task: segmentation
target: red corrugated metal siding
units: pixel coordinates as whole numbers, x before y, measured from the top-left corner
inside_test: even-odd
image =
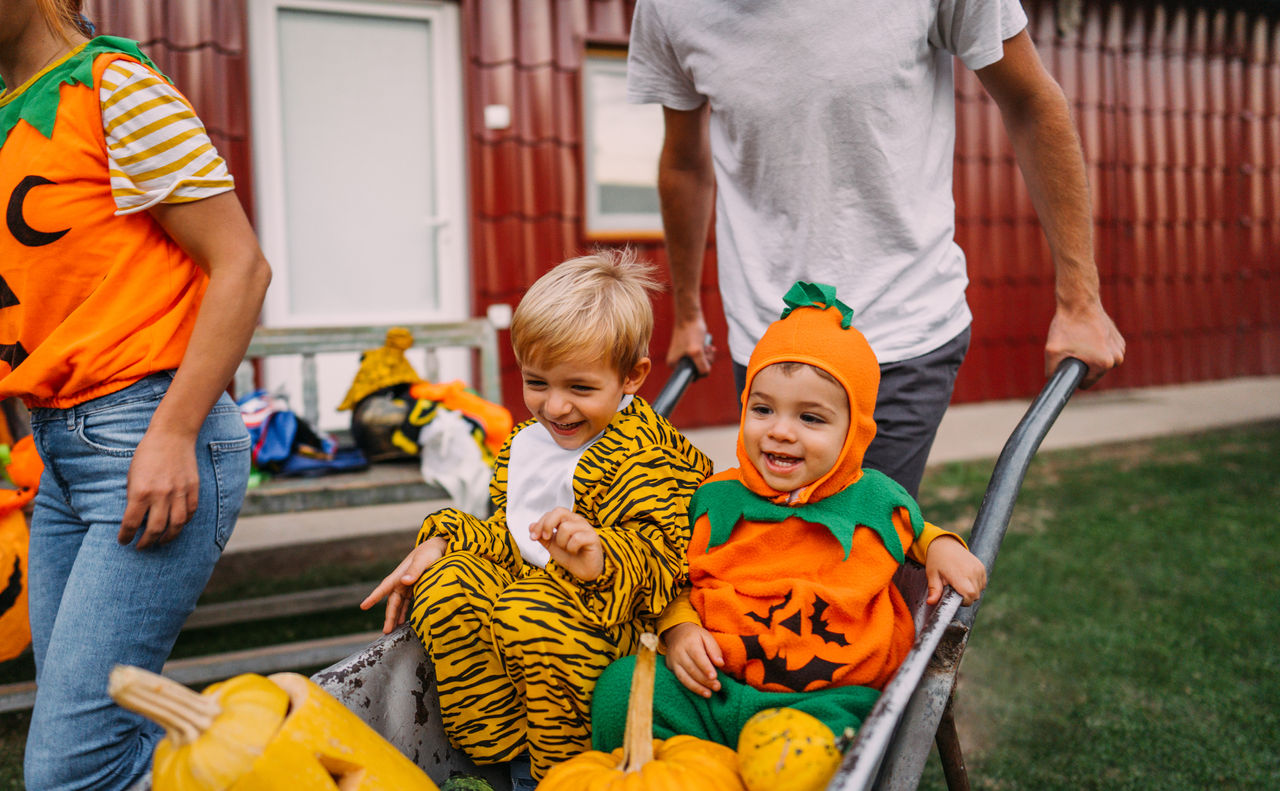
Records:
[[[1050,0],[1027,1],[1033,38],[1072,104],[1087,157],[1104,300],[1128,340],[1127,364],[1104,381],[1106,387],[1130,387],[1280,372],[1280,22],[1259,12],[1153,3],[1086,2],[1081,29],[1059,36]],[[462,0],[472,214],[472,268],[477,312],[498,301],[513,304],[536,277],[560,260],[590,248],[583,229],[580,67],[587,44],[624,45],[634,2],[625,0]],[[1052,264],[996,111],[974,76],[961,69],[957,77],[956,234],[970,261],[974,345],[957,384],[956,401],[1024,397],[1041,384],[1042,343],[1052,309]],[[86,8],[104,32],[136,38],[190,97],[237,176],[241,200],[252,203],[244,0],[88,0]],[[681,426],[736,421],[731,373],[724,350],[710,381],[699,383],[676,414]],[[713,334],[724,346],[725,331],[711,253],[702,290]],[[486,130],[481,116],[487,104],[505,104],[513,110],[511,129]],[[503,373],[508,405],[522,415],[515,363],[507,353]],[[654,353],[665,350],[671,313],[668,299],[658,299]],[[665,268],[661,244],[637,242],[641,254]],[[668,373],[658,365],[648,395]]]
[[[1093,192],[1096,244],[1104,301],[1128,339],[1128,360],[1103,386],[1127,387],[1280,372],[1280,320],[1278,316],[1280,160],[1280,37],[1275,19],[1253,12],[1143,3],[1086,3],[1080,30],[1058,35],[1051,1],[1025,3],[1042,57],[1064,88],[1078,123]],[[633,4],[622,0],[465,0],[475,216],[476,303],[514,302],[533,279],[561,258],[583,250],[581,116],[578,72],[586,44],[624,43]],[[956,387],[956,401],[1025,397],[1037,391],[1043,380],[1043,341],[1053,310],[1053,264],[996,110],[974,75],[959,69],[956,167],[957,237],[970,262],[974,343]],[[677,416],[682,425],[733,422],[737,416],[728,364],[696,388]],[[486,131],[479,110],[488,103],[509,103],[516,121],[511,130]],[[703,297],[718,340],[726,337],[711,261],[704,278]],[[660,299],[654,352],[665,349],[670,307]],[[518,404],[518,379],[508,359],[507,399]],[[660,244],[637,243],[648,258],[665,266]]]
[[[1085,151],[1093,194],[1097,258],[1102,276],[1103,299],[1129,341],[1127,365],[1103,381],[1106,387],[1130,387],[1280,372],[1280,330],[1275,309],[1280,263],[1277,259],[1277,85],[1277,20],[1247,11],[1122,3],[1088,4],[1080,30],[1060,38],[1054,30],[1051,3],[1028,3],[1032,34],[1050,71],[1058,78],[1072,105]],[[957,401],[1027,396],[1039,387],[1043,334],[1052,311],[1052,261],[1011,162],[999,120],[975,75],[962,71],[957,80],[959,111],[956,162],[957,238],[970,260],[975,343],[957,384]],[[1017,199],[1016,222],[1007,224],[1003,199],[979,193],[985,189],[1005,189]]]
[[[591,249],[584,226],[582,119],[580,72],[587,45],[618,45],[626,43],[633,3],[615,0],[463,0],[463,19],[473,211],[472,244],[474,297],[477,313],[496,303],[516,304],[527,287],[541,274],[561,260]],[[735,421],[731,369],[723,364],[682,403],[675,417],[684,426]],[[517,368],[504,342],[503,376],[505,400],[517,415],[524,415]],[[660,357],[667,346],[672,315],[668,299],[660,298],[655,303],[657,327],[651,350]],[[711,266],[704,290],[714,323],[711,331],[722,340],[726,332]],[[483,125],[483,107],[500,103],[512,108],[512,125],[509,129],[489,130]],[[660,244],[641,242],[633,246],[665,272],[665,256]],[[656,369],[644,393],[652,397],[670,370],[656,360]]]
[[[246,20],[243,0],[84,0],[85,14],[96,24],[99,33],[126,37],[140,41],[143,50],[191,101],[209,133],[211,139],[226,160],[237,182],[237,193],[249,216],[254,216],[246,42]]]

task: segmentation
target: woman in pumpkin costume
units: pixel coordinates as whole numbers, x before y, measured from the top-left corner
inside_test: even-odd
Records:
[[[147,772],[159,728],[114,705],[107,695],[107,673],[118,662],[160,670],[234,526],[248,477],[248,436],[235,404],[224,393],[255,326],[270,272],[232,188],[231,178],[191,108],[131,41],[93,34],[77,0],[1,0],[0,22],[0,196],[7,208],[0,246],[0,397],[19,396],[31,408],[33,432],[45,469],[34,505],[30,545],[30,611],[38,690],[27,741],[25,778],[27,789],[125,789]]]
[[[784,298],[788,310],[770,327],[754,351],[748,367],[737,454],[741,466],[712,476],[695,493],[689,514],[694,526],[688,555],[689,587],[665,609],[658,628],[666,648],[665,665],[658,668],[654,736],[660,739],[684,733],[735,747],[745,720],[766,708],[791,707],[814,715],[837,733],[858,727],[910,649],[915,635],[912,616],[891,578],[907,556],[926,565],[931,603],[948,583],[970,603],[985,587],[985,569],[958,537],[923,521],[915,502],[902,487],[878,471],[862,469],[863,453],[877,430],[872,416],[879,382],[879,365],[864,337],[851,324],[852,314],[829,287],[798,282]],[[621,745],[632,657],[610,665],[598,683],[592,705],[594,747],[605,751]]]

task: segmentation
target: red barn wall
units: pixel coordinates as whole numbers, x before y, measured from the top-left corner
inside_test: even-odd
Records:
[[[1028,2],[1032,33],[1048,68],[1061,83],[1071,103],[1084,146],[1094,204],[1095,245],[1104,301],[1127,340],[1126,365],[1103,380],[1106,387],[1131,387],[1280,373],[1280,230],[1277,226],[1280,137],[1280,32],[1276,18],[1239,10],[1150,3],[1087,3],[1079,31],[1057,35],[1052,2]],[[1025,397],[1040,387],[1043,336],[1053,309],[1051,261],[995,109],[973,74],[962,71],[957,80],[958,114],[955,191],[958,208],[957,240],[969,257],[974,344],[957,383],[956,401]]]
[[[1105,304],[1128,339],[1128,361],[1103,384],[1114,389],[1280,372],[1280,228],[1276,227],[1280,186],[1280,34],[1276,19],[1261,12],[1145,3],[1085,3],[1080,28],[1060,36],[1051,1],[1025,3],[1042,57],[1067,94],[1080,129],[1094,200],[1096,247]],[[624,0],[488,0],[464,3],[474,214],[474,294],[479,310],[494,302],[514,303],[536,276],[561,259],[588,248],[583,221],[581,104],[578,74],[587,44],[624,43],[633,4]],[[1027,397],[1043,383],[1043,341],[1053,309],[1053,273],[1049,254],[996,110],[975,76],[961,68],[957,81],[958,119],[955,184],[958,212],[957,239],[970,260],[973,347],[957,382],[956,402]],[[729,365],[721,364],[708,382],[699,383],[676,414],[684,426],[735,422],[736,409]],[[714,251],[710,251],[702,289],[713,332],[724,348],[725,330],[715,283]],[[485,131],[479,113],[491,102],[511,105],[515,122],[510,130]],[[656,354],[666,349],[671,310],[666,299],[657,301]],[[519,379],[508,357],[506,394],[518,406]],[[662,245],[641,241],[635,243],[649,259],[665,266]],[[660,365],[654,386],[667,374]]]
[[[1094,200],[1096,247],[1105,302],[1129,342],[1126,365],[1104,380],[1104,387],[1136,387],[1280,372],[1280,48],[1277,13],[1166,2],[1085,2],[1080,28],[1060,36],[1050,0],[1026,0],[1032,35],[1071,103],[1083,141]],[[494,303],[515,304],[535,278],[559,261],[592,247],[585,234],[580,69],[588,44],[626,45],[632,0],[461,0],[470,185],[473,301],[477,315]],[[1052,266],[996,111],[974,75],[959,69],[955,171],[957,238],[969,258],[975,341],[956,386],[957,402],[1030,396],[1042,383],[1042,342],[1052,311]],[[136,38],[191,98],[238,179],[240,197],[253,217],[244,0],[87,0],[86,9],[104,32]],[[722,358],[709,380],[698,383],[676,412],[684,427],[737,421],[713,253],[709,251],[703,286],[704,303]],[[524,415],[514,360],[504,351],[504,393],[515,414]],[[661,357],[669,338],[670,300],[659,298],[653,352]],[[481,113],[488,104],[505,104],[513,110],[510,129],[486,130]],[[635,240],[641,255],[665,268],[661,243]],[[659,362],[645,394],[652,396],[669,371]]]
[[[584,164],[580,72],[588,45],[626,45],[633,3],[611,0],[464,0],[462,5],[472,203],[473,300],[478,314],[494,303],[517,304],[524,291],[537,277],[564,259],[590,250],[594,244],[586,239],[583,186]],[[687,426],[736,421],[732,372],[725,363],[689,392],[675,414],[678,424]],[[670,371],[659,358],[666,352],[672,315],[669,297],[655,299],[655,370],[642,393],[652,399]],[[508,346],[504,344],[503,375],[507,405],[519,416],[527,414],[520,399],[520,379]],[[726,329],[715,284],[713,263],[708,269],[703,288],[714,335],[724,344]],[[482,116],[484,106],[506,104],[513,114],[510,129],[486,130]],[[657,263],[665,275],[666,258],[661,243],[639,240],[631,242],[642,258]]]

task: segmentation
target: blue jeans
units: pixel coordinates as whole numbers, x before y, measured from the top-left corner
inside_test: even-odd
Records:
[[[116,541],[126,502],[126,480],[132,457],[173,377],[171,371],[150,376],[122,390],[67,409],[33,409],[32,430],[45,467],[32,516],[29,571],[31,628],[38,689],[26,745],[25,784],[30,791],[127,789],[149,771],[154,745],[163,734],[161,728],[115,705],[107,694],[108,673],[115,664],[132,664],[159,673],[187,616],[191,613],[234,526],[245,493],[250,463],[248,434],[235,403],[224,393],[204,422],[196,446],[200,485],[197,510],[175,540],[139,551],[134,545],[122,546]]]

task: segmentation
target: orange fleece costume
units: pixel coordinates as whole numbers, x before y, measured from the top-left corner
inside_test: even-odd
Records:
[[[906,555],[922,563],[929,543],[945,532],[922,521],[915,501],[897,484],[878,472],[862,469],[863,454],[877,431],[873,417],[880,370],[873,352],[831,290],[799,283],[786,297],[790,309],[769,328],[750,358],[744,392],[749,393],[754,376],[764,367],[781,362],[801,362],[829,372],[843,387],[850,402],[850,428],[835,465],[827,474],[796,492],[773,491],[748,459],[740,430],[737,451],[740,466],[711,477],[695,495],[690,510],[695,520],[689,552],[690,592],[686,602],[674,601],[660,623],[661,630],[694,619],[713,634],[725,658],[725,673],[759,690],[805,691],[849,684],[883,688],[907,654],[915,638],[912,617],[892,578]]]

